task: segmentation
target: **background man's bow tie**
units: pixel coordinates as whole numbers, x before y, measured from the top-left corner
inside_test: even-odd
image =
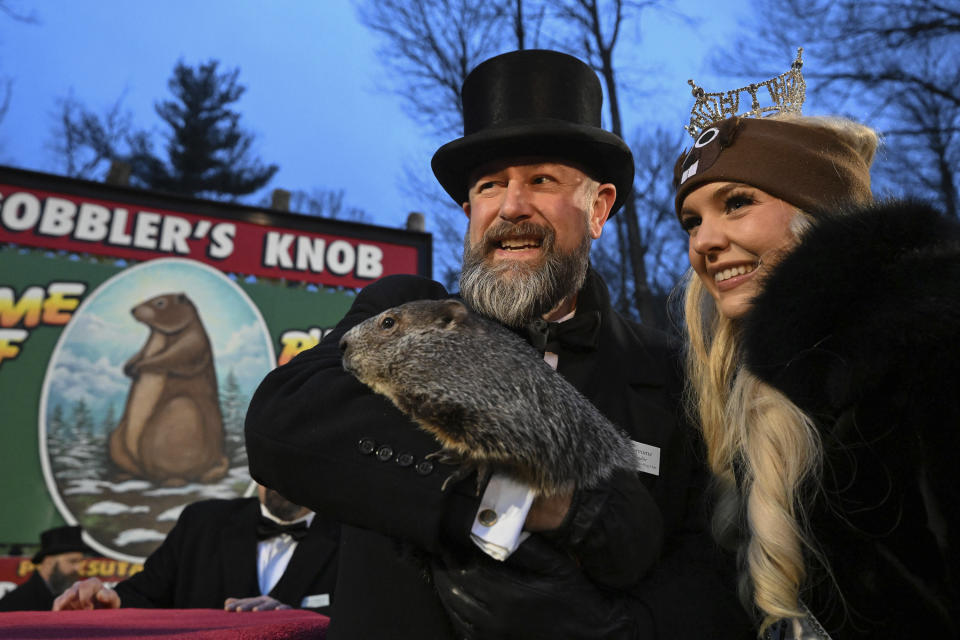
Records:
[[[548,322],[539,318],[533,321],[526,326],[528,337],[532,345],[542,352],[548,351],[558,353],[562,347],[568,350],[579,351],[595,350],[599,342],[599,333],[601,318],[599,310],[574,314],[573,318],[563,322]]]
[[[258,540],[262,540],[278,536],[285,533],[289,535],[297,542],[307,535],[307,523],[304,521],[288,524],[282,524],[261,515],[259,518],[256,530]]]

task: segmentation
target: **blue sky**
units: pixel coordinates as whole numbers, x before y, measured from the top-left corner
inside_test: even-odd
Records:
[[[35,13],[39,24],[16,23],[0,13],[0,76],[13,79],[12,103],[0,127],[0,163],[55,173],[64,166],[49,148],[57,99],[71,92],[84,105],[101,113],[122,95],[138,127],[161,129],[153,108],[154,101],[168,96],[166,83],[178,58],[192,65],[213,58],[221,61],[222,68],[240,67],[240,81],[248,90],[238,105],[244,126],[257,135],[255,150],[265,162],[280,164],[280,170],[267,189],[345,189],[345,203],[366,210],[377,225],[402,226],[409,211],[422,210],[425,205],[403,190],[406,167],[429,179],[429,157],[442,142],[419,129],[406,116],[377,54],[378,39],[359,22],[351,0],[166,0],[162,3],[125,0],[7,0],[8,5],[23,13]],[[747,0],[724,3],[724,10],[705,16],[701,1],[679,0],[673,5],[681,12],[700,15],[700,23],[692,28],[669,16],[646,13],[642,25],[626,30],[619,58],[622,78],[631,80],[631,90],[624,97],[626,135],[642,126],[685,125],[692,101],[686,81],[691,75],[710,91],[731,88],[737,80],[714,77],[705,64],[710,48],[736,36],[736,19],[746,11]]]

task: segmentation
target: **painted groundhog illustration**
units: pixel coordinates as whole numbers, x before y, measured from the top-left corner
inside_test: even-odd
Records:
[[[132,308],[133,317],[150,327],[150,334],[141,350],[124,364],[124,372],[132,381],[123,416],[109,437],[109,454],[112,461],[124,472],[168,486],[179,486],[191,481],[214,482],[226,475],[228,461],[224,453],[224,434],[211,344],[195,306],[183,292],[156,296]]]

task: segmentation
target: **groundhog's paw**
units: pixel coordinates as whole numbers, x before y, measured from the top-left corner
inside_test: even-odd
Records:
[[[448,485],[457,483],[471,474],[472,468],[465,466],[461,466],[446,478],[441,486],[441,491],[445,491]]]
[[[490,474],[489,466],[482,464],[478,464],[473,460],[465,459],[456,470],[447,477],[441,487],[441,491],[445,491],[448,485],[455,484],[468,477],[472,474],[476,472],[476,495],[480,496],[485,486]]]
[[[484,489],[491,474],[490,468],[486,465],[477,465],[476,495],[480,496]]]
[[[432,460],[443,464],[456,466],[460,465],[465,461],[462,455],[455,451],[450,449],[441,449],[427,455],[426,459]]]

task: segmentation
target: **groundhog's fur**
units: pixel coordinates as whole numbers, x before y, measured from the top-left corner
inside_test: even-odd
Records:
[[[193,302],[183,292],[157,296],[135,306],[131,312],[137,320],[149,326],[150,334],[141,350],[125,363],[124,372],[132,381],[123,417],[109,437],[109,454],[112,461],[124,472],[170,486],[184,484],[189,481],[215,482],[227,473],[228,461],[224,453],[224,436],[215,369],[210,342]]]
[[[461,472],[454,475],[458,479],[476,467],[482,479],[489,471],[505,472],[533,487],[539,494],[550,495],[577,487],[591,488],[611,475],[615,468],[637,469],[637,457],[631,442],[564,378],[551,369],[533,348],[504,327],[471,312],[457,300],[411,302],[386,311],[350,329],[341,340],[344,368],[377,392],[385,396],[442,444],[441,459],[461,461]]]

